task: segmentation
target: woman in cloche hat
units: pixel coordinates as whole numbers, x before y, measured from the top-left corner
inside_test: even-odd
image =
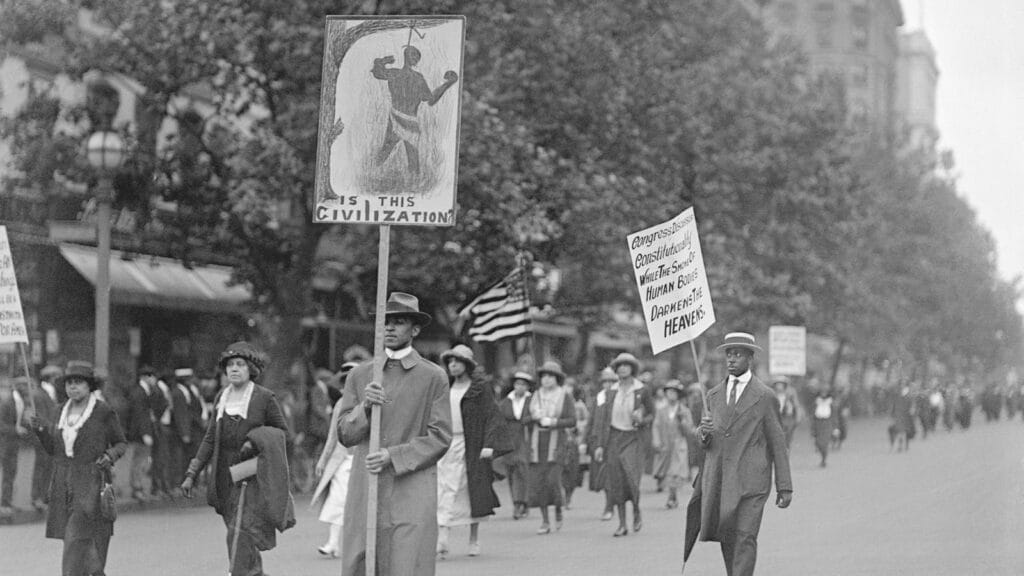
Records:
[[[64,540],[62,574],[104,574],[109,543],[113,532],[114,520],[104,519],[99,510],[99,494],[114,464],[127,450],[126,440],[116,413],[94,393],[101,386],[89,362],[70,361],[63,374],[55,380],[56,387],[65,389],[68,400],[61,406],[59,419],[57,423],[44,422],[38,415],[32,414],[30,422],[44,449],[54,457],[49,493],[49,503],[45,537]]]
[[[472,349],[460,344],[441,354],[441,362],[449,374],[450,380],[449,398],[452,418],[452,440],[448,450],[437,463],[438,498],[437,519],[439,530],[437,549],[442,556],[448,553],[450,528],[469,524],[469,556],[477,556],[481,552],[478,536],[480,522],[492,515],[499,502],[493,488],[492,460],[511,451],[510,441],[505,435],[491,386],[478,374],[473,374],[477,366]]]
[[[555,529],[560,530],[562,523],[563,492],[561,487],[562,465],[566,458],[565,451],[569,449],[567,441],[567,431],[576,425],[575,409],[573,399],[560,387],[566,376],[557,360],[544,363],[538,371],[540,386],[530,401],[530,435],[529,494],[529,507],[540,507],[542,522],[537,534],[550,534],[548,506],[554,505],[555,510]]]
[[[530,458],[530,445],[527,437],[528,433],[529,412],[528,407],[535,381],[534,376],[527,371],[516,371],[512,377],[512,390],[499,402],[499,411],[505,422],[512,444],[512,451],[499,461],[503,465],[509,482],[510,494],[513,504],[513,519],[517,520],[528,515],[528,470]]]
[[[687,437],[694,433],[694,424],[689,407],[679,401],[685,396],[686,388],[677,380],[669,380],[663,387],[665,398],[665,404],[658,408],[652,430],[652,442],[657,455],[655,469],[660,473],[669,492],[666,508],[672,509],[678,507],[677,490],[683,487],[690,478],[689,458]]]
[[[219,365],[229,384],[219,393],[215,403],[214,420],[208,427],[196,455],[191,461],[181,488],[186,497],[191,498],[195,478],[209,463],[211,480],[207,489],[207,501],[223,518],[233,538],[229,538],[229,559],[233,559],[232,573],[247,574],[262,574],[260,551],[273,548],[275,541],[275,527],[258,514],[243,514],[241,530],[234,534],[236,514],[243,487],[233,482],[229,467],[257,455],[249,432],[267,427],[277,428],[287,435],[287,423],[272,391],[254,383],[266,367],[264,356],[249,342],[238,342],[228,347],[220,356]],[[263,499],[273,498],[265,486],[260,486]],[[243,503],[247,511],[256,499],[249,497]],[[231,541],[237,539],[237,550],[230,550]],[[280,498],[290,498],[290,494],[284,493]]]

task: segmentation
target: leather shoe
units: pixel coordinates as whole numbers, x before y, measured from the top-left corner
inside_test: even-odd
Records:
[[[633,527],[633,531],[636,532],[640,532],[642,527],[642,520],[638,518],[634,520]]]
[[[538,536],[539,535],[543,535],[550,534],[550,527],[547,523],[543,523],[537,531]]]
[[[620,537],[628,535],[628,530],[626,526],[624,525],[620,525],[617,530],[613,533],[613,537]]]
[[[611,511],[605,511],[602,515],[600,519],[602,521],[609,521],[611,520],[613,516],[613,512]]]

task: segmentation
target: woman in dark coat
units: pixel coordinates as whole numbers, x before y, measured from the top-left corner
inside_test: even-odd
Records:
[[[287,471],[283,442],[288,430],[282,411],[271,391],[254,383],[264,368],[263,356],[248,342],[239,342],[230,346],[220,357],[219,364],[229,383],[217,396],[212,423],[208,427],[195,457],[191,461],[181,487],[186,497],[191,497],[195,477],[210,463],[207,501],[222,517],[226,525],[229,560],[234,554],[231,574],[243,576],[259,576],[263,575],[260,551],[272,549],[276,544],[275,529],[282,530],[290,526],[287,518],[273,517],[256,508],[267,499],[290,505],[291,497],[287,490]],[[257,455],[253,431],[266,430],[265,426],[278,429],[280,456],[277,460],[274,486],[260,485],[265,478],[262,472],[254,486],[246,491],[242,528],[239,532],[237,550],[232,550],[236,517],[242,486],[232,483],[229,467]],[[278,487],[277,494],[267,494],[274,487]]]
[[[542,524],[537,534],[550,534],[548,507],[553,505],[555,509],[555,529],[560,530],[562,523],[562,507],[564,503],[564,494],[562,488],[562,468],[566,452],[569,448],[567,438],[568,430],[576,426],[575,409],[573,399],[561,386],[566,376],[557,361],[548,361],[538,370],[540,386],[530,399],[529,412],[530,448],[529,481],[529,506],[541,508]]]
[[[529,434],[526,424],[529,420],[529,404],[535,377],[525,372],[516,372],[513,376],[513,389],[499,404],[499,412],[504,419],[507,433],[511,443],[512,451],[501,459],[508,477],[511,497],[514,505],[513,519],[518,519],[526,516],[528,512],[528,468],[530,455]]]
[[[451,378],[450,400],[451,404],[453,439],[448,451],[438,463],[438,523],[439,527],[438,550],[442,555],[447,553],[449,532],[452,526],[470,524],[469,556],[477,556],[480,552],[478,537],[480,522],[488,518],[500,504],[493,488],[494,479],[491,464],[494,458],[510,452],[512,448],[493,397],[493,388],[479,375],[474,375],[476,364],[472,350],[464,345],[459,345],[443,353],[441,359]]]
[[[642,519],[640,511],[640,482],[645,463],[644,430],[653,422],[655,411],[653,398],[649,389],[635,376],[639,368],[639,362],[632,354],[622,353],[612,361],[611,366],[619,378],[617,388],[613,388],[604,406],[605,414],[602,420],[602,428],[596,431],[598,448],[595,452],[595,458],[605,462],[608,488],[611,502],[618,508],[619,525],[613,536],[620,537],[628,534],[626,519],[626,502],[631,500],[633,509],[633,530],[638,533],[642,527]]]
[[[65,374],[57,380],[57,386],[65,389],[68,399],[61,407],[58,423],[46,423],[33,414],[31,423],[45,451],[53,456],[53,469],[49,492],[49,506],[45,537],[63,540],[62,576],[92,576],[104,574],[108,548],[114,524],[100,515],[99,496],[104,480],[116,460],[126,452],[127,444],[116,413],[93,393],[100,387],[90,363],[73,361],[68,363]]]

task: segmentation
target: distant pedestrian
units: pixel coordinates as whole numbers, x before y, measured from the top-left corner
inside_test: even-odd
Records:
[[[320,507],[318,519],[322,522],[329,524],[329,534],[327,542],[316,550],[320,555],[329,558],[337,558],[341,552],[341,536],[343,525],[345,503],[347,499],[348,486],[352,463],[352,459],[345,447],[338,440],[337,429],[340,413],[340,398],[340,394],[331,413],[331,419],[328,426],[328,438],[313,471],[318,480],[310,505],[311,508]],[[336,379],[343,381],[346,376],[357,364],[353,363],[346,363],[338,374]]]
[[[529,418],[528,407],[532,393],[532,388],[535,380],[533,376],[526,372],[520,371],[513,374],[513,390],[499,403],[499,411],[503,418],[511,441],[512,451],[499,459],[503,465],[509,484],[510,494],[513,504],[513,520],[525,517],[528,513],[528,469],[530,457],[530,447],[528,426]]]
[[[0,377],[0,474],[2,474],[2,484],[0,484],[0,517],[10,517],[14,511],[12,504],[14,486],[18,468],[18,453],[22,440],[27,438],[29,431],[23,424],[26,403],[21,393],[16,389],[12,380],[6,377]]]
[[[631,353],[621,353],[610,363],[618,378],[617,386],[612,388],[604,406],[605,414],[602,419],[602,428],[597,431],[598,449],[594,456],[605,463],[606,480],[612,504],[617,508],[619,524],[613,536],[620,537],[628,534],[626,510],[626,503],[631,501],[633,512],[633,532],[639,532],[642,528],[642,516],[640,510],[640,481],[644,472],[646,459],[645,436],[651,436],[644,431],[653,423],[655,412],[654,400],[649,388],[634,376],[639,372],[639,362]]]
[[[542,365],[538,371],[540,386],[531,398],[529,407],[530,421],[529,507],[540,508],[542,523],[537,532],[542,535],[552,532],[548,506],[553,506],[555,514],[554,529],[560,531],[563,520],[564,493],[562,487],[562,469],[565,458],[565,451],[569,449],[567,439],[568,429],[574,427],[576,422],[573,401],[561,386],[566,376],[559,362],[550,359]]]
[[[577,425],[568,430],[567,437],[568,448],[565,452],[565,460],[563,464],[563,471],[562,482],[565,495],[565,507],[568,511],[571,507],[572,497],[576,489],[582,485],[583,472],[582,467],[582,456],[580,452],[580,446],[585,443],[581,437],[589,421],[589,412],[583,400],[583,389],[575,385],[571,386],[566,385],[566,393],[570,395],[573,401]],[[575,379],[567,378],[567,382],[571,381],[575,382]]]
[[[175,369],[173,382],[169,385],[172,402],[171,423],[170,432],[172,440],[169,444],[169,485],[176,486],[177,480],[183,478],[190,462],[197,450],[198,444],[205,432],[197,419],[201,418],[200,407],[193,402],[192,392],[189,386],[194,376],[193,370],[187,367]]]
[[[673,509],[678,507],[678,491],[686,485],[690,475],[687,437],[694,432],[694,425],[689,409],[679,401],[686,389],[678,380],[670,380],[662,387],[666,403],[657,410],[652,429],[652,440],[657,456],[655,468],[662,471],[665,486],[668,491],[667,508]]]
[[[472,349],[464,345],[458,345],[441,355],[441,362],[448,372],[451,382],[449,396],[452,419],[452,439],[450,447],[438,463],[438,501],[437,520],[439,528],[437,552],[443,556],[448,554],[450,531],[453,526],[469,525],[469,556],[478,556],[481,551],[478,535],[480,522],[487,520],[500,504],[493,488],[493,460],[510,452],[512,447],[489,384],[481,374],[475,372],[477,366]]]
[[[354,369],[347,377],[340,410],[338,433],[342,444],[349,448],[353,461],[344,516],[345,529],[342,540],[342,576],[363,576],[366,571],[367,501],[371,476],[378,484],[376,548],[376,575],[381,576],[433,576],[436,566],[437,526],[437,462],[448,449],[453,437],[448,378],[443,369],[422,357],[412,345],[422,328],[430,324],[431,316],[419,310],[419,300],[411,294],[393,292],[386,303],[384,343],[386,359],[382,382],[373,381],[373,365],[367,362]],[[372,405],[380,406],[380,450],[369,454]]]
[[[889,428],[890,438],[890,449],[895,448],[898,453],[909,449],[909,443],[914,437],[916,433],[914,419],[914,400],[909,385],[901,380],[898,393],[893,402],[890,413],[891,423]]]
[[[155,372],[150,366],[142,366],[138,371],[137,383],[129,387],[127,392],[128,406],[128,416],[125,428],[126,437],[129,444],[130,458],[129,481],[134,499],[144,502],[151,499],[145,490],[144,479],[150,471],[152,452],[154,442],[156,417],[152,409],[151,395],[157,393]]]
[[[819,466],[823,468],[827,466],[827,458],[835,427],[836,410],[834,397],[830,389],[822,387],[817,390],[814,400],[813,417],[811,428],[811,433],[815,443],[815,447],[820,457]]]
[[[191,498],[196,477],[209,463],[210,479],[206,494],[207,502],[222,518],[227,528],[228,555],[231,575],[258,576],[263,574],[260,552],[276,547],[276,532],[285,530],[295,523],[292,498],[288,489],[287,466],[285,447],[288,428],[273,392],[256,383],[265,368],[264,356],[249,342],[238,342],[228,347],[220,356],[219,366],[226,375],[229,384],[217,398],[214,421],[207,429],[196,454],[190,463],[180,488],[186,497]],[[257,474],[247,485],[233,482],[229,467],[258,456]]]
[[[779,408],[781,422],[786,440],[787,449],[791,448],[792,440],[795,430],[802,420],[803,412],[799,400],[791,386],[787,377],[780,376],[773,379],[773,387]]]
[[[175,436],[172,429],[172,421],[173,401],[171,393],[171,389],[166,380],[158,376],[155,380],[155,385],[150,397],[155,417],[154,428],[154,443],[152,450],[150,471],[152,482],[151,493],[156,497],[163,499],[171,499],[171,493],[174,483],[177,479],[172,477],[172,444],[176,442]]]
[[[101,387],[90,363],[71,360],[56,385],[64,388],[68,399],[60,408],[59,419],[55,422],[44,421],[39,415],[31,415],[31,425],[46,451],[54,457],[53,475],[50,483],[46,538],[63,539],[62,575],[67,576],[91,576],[104,574],[108,550],[114,522],[101,515],[99,494],[105,481],[109,481],[113,465],[128,449],[117,414],[95,394]]]
[[[606,427],[606,419],[610,413],[603,408],[608,401],[612,388],[617,386],[618,378],[614,370],[606,366],[601,372],[599,376],[601,388],[594,396],[590,411],[591,416],[586,435],[588,451],[591,457],[588,485],[591,491],[602,492],[605,496],[605,505],[601,517],[601,521],[610,521],[613,516],[614,509],[607,483],[607,473],[605,461],[597,458],[597,450],[601,447],[598,441],[598,431],[604,431]]]
[[[793,487],[790,472],[789,459],[774,393],[752,373],[754,354],[761,351],[752,334],[740,332],[726,334],[724,343],[716,349],[725,353],[728,378],[707,393],[708,410],[698,428],[698,434],[706,449],[704,465],[695,484],[695,491],[688,506],[684,556],[684,563],[697,540],[719,542],[727,572],[730,576],[751,576],[754,572],[757,554],[757,541],[765,504],[770,494],[773,471],[777,493],[776,506],[786,509],[791,503]]]

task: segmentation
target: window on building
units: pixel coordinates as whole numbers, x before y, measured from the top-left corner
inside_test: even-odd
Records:
[[[776,18],[780,24],[786,27],[792,27],[798,19],[797,7],[791,1],[783,1],[776,5]]]
[[[867,4],[864,0],[860,2],[854,1],[851,7],[851,32],[854,48],[860,50],[866,50],[869,45],[870,15]]]
[[[816,30],[815,34],[818,46],[822,48],[829,48],[833,46],[833,25],[835,17],[835,5],[831,2],[819,2],[815,5],[814,14],[814,19]]]
[[[869,84],[869,75],[870,73],[868,65],[858,65],[851,68],[850,75],[850,82],[853,87],[867,87]]]

